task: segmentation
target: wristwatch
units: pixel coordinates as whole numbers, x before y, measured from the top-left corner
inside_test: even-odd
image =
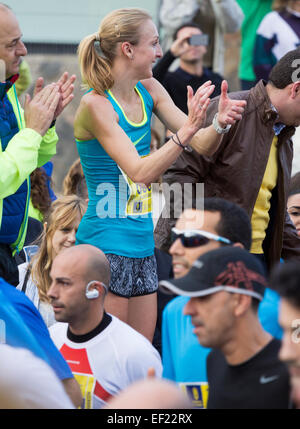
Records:
[[[217,117],[218,113],[216,113],[213,119],[213,123],[212,123],[215,130],[218,134],[224,134],[228,133],[231,127],[231,124],[229,124],[224,128],[221,127],[218,121]]]

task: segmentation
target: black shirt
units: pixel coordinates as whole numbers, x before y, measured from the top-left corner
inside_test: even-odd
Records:
[[[212,409],[286,409],[291,406],[290,399],[290,395],[289,374],[286,365],[279,360],[278,355],[280,347],[280,340],[273,339],[259,352],[247,361],[241,364],[232,366],[227,363],[223,354],[218,350],[214,350],[207,356],[207,373],[209,388],[209,394],[207,408]]]
[[[187,86],[190,85],[195,93],[198,88],[207,81],[210,79],[215,86],[215,90],[211,96],[213,98],[219,95],[221,91],[221,85],[223,78],[218,74],[213,72],[209,69],[203,67],[203,74],[200,76],[190,74],[179,67],[178,69],[173,72],[168,71],[169,67],[175,58],[169,49],[153,69],[153,75],[165,88],[178,108],[187,114],[188,113],[187,104]]]

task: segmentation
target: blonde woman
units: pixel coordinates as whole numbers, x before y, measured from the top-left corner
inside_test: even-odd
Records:
[[[86,209],[86,205],[85,201],[75,195],[59,197],[51,206],[49,213],[45,218],[44,229],[42,235],[38,252],[32,259],[30,263],[25,263],[18,266],[20,282],[17,288],[22,291],[29,297],[40,312],[47,326],[51,326],[55,321],[53,310],[48,297],[47,292],[51,283],[50,274],[52,263],[56,255],[62,250],[75,244],[75,236],[80,222]]]
[[[86,243],[94,245],[103,250],[110,262],[112,274],[110,291],[106,299],[106,311],[120,318],[152,341],[156,320],[156,299],[157,283],[156,264],[154,253],[153,224],[151,214],[151,185],[175,160],[185,150],[191,150],[190,146],[208,156],[215,152],[222,140],[221,128],[225,130],[242,117],[245,103],[227,98],[227,83],[223,81],[223,91],[216,120],[219,125],[219,132],[212,126],[202,130],[205,114],[214,86],[208,81],[194,93],[188,86],[188,116],[181,112],[174,104],[166,91],[152,76],[152,66],[162,55],[157,29],[148,13],[140,9],[120,9],[112,12],[104,18],[97,32],[85,38],[80,44],[78,53],[83,82],[89,91],[83,96],[75,117],[74,132],[89,194],[88,208],[77,233],[77,244]],[[150,154],[151,130],[151,114],[156,113],[164,125],[175,134],[158,150]]]

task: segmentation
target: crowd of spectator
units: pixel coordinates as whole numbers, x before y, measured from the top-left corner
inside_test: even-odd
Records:
[[[137,8],[116,9],[103,18],[97,31],[81,40],[77,51],[83,85],[87,87],[73,118],[78,159],[66,171],[60,194],[51,181],[58,138],[55,123],[74,98],[75,75],[64,72],[58,81],[46,85],[42,76],[35,81],[33,96],[25,95],[24,104],[19,99],[33,79],[26,59],[27,51],[17,17],[9,6],[0,2],[0,62],[5,65],[5,76],[0,86],[0,408],[119,409],[123,408],[300,409],[300,353],[299,338],[300,304],[299,272],[300,248],[300,172],[292,176],[293,136],[300,123],[300,77],[294,73],[300,58],[300,1],[242,0],[162,0],[158,17],[163,29],[162,51],[159,32],[148,11]],[[230,92],[225,75],[224,35],[240,31],[240,91]],[[165,203],[157,223],[153,224],[153,183],[158,183]],[[161,136],[153,125],[153,114],[163,123],[165,133]]]

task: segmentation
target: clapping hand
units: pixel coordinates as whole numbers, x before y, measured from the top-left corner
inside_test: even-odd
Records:
[[[74,89],[74,85],[73,85],[76,79],[76,75],[72,75],[70,78],[67,71],[61,77],[57,83],[60,87],[61,98],[55,113],[54,115],[54,119],[56,119],[62,112],[68,104],[72,101],[74,97],[73,93]]]
[[[189,85],[187,88],[188,91],[187,96],[188,116],[188,120],[189,126],[192,129],[196,132],[202,127],[205,122],[206,116],[206,111],[208,106],[210,102],[210,96],[213,92],[216,86],[211,84],[211,81],[207,81],[200,87],[198,89],[194,95],[193,90]]]
[[[24,108],[24,112],[26,127],[34,130],[40,134],[40,135],[44,136],[53,120],[54,114],[58,106],[61,99],[61,95],[60,90],[58,85],[53,83],[37,91],[35,89],[35,94],[32,100],[29,94],[26,95]],[[41,81],[38,81],[36,87],[41,85]]]
[[[74,83],[76,79],[76,75],[69,76],[68,72],[65,72],[60,78],[57,83],[61,97],[55,112],[53,119],[57,119],[57,118],[63,111],[67,105],[71,102],[74,97],[73,93],[74,89]],[[34,95],[35,95],[43,89],[44,80],[41,76],[40,78],[38,78],[35,86]]]
[[[221,87],[221,94],[219,99],[218,112],[218,122],[223,129],[228,125],[233,125],[237,121],[242,120],[242,115],[245,109],[246,104],[246,100],[235,100],[228,97],[228,84],[226,80],[223,80]]]

